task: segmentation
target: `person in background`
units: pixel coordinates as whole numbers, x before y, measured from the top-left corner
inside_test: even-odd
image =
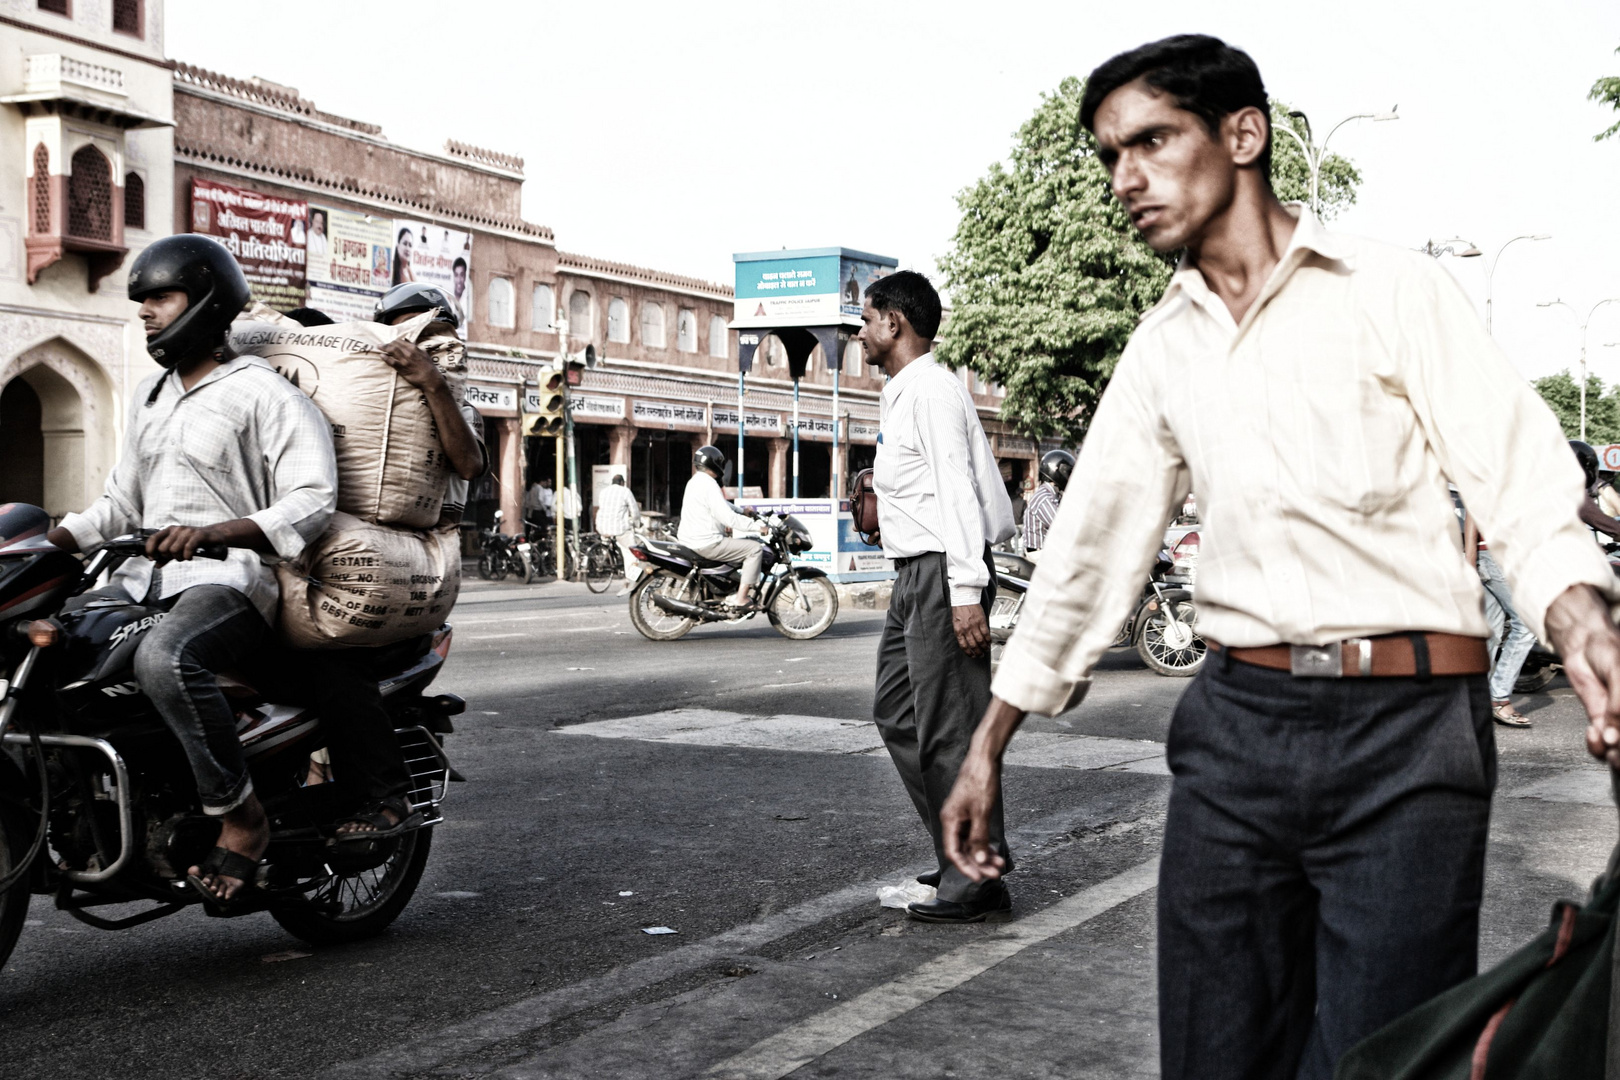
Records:
[[[553,516],[555,497],[551,478],[543,477],[531,484],[525,495],[524,502],[525,516],[536,523],[549,522]]]
[[[1514,707],[1511,696],[1525,659],[1535,644],[1535,635],[1518,615],[1505,574],[1492,556],[1472,516],[1464,510],[1464,552],[1474,564],[1485,590],[1485,615],[1492,631],[1488,650],[1495,658],[1488,680],[1494,722],[1504,726],[1524,728],[1532,726],[1532,722]]]
[[[739,589],[727,603],[741,615],[753,608],[752,592],[759,577],[763,560],[763,545],[752,539],[731,536],[731,530],[766,531],[751,515],[736,510],[725,498],[719,482],[728,465],[724,453],[713,445],[704,445],[694,452],[694,471],[685,488],[677,540],[704,557],[724,562],[740,564]]]
[[[1071,452],[1056,448],[1042,456],[1039,467],[1040,482],[1031,496],[1024,514],[1024,543],[1027,555],[1033,559],[1044,544],[1047,532],[1057,513],[1062,496],[1074,468],[1075,458]]]
[[[1616,489],[1615,484],[1614,473],[1609,473],[1602,476],[1597,488],[1596,497],[1600,509],[1607,515],[1611,517],[1620,518],[1620,490]]]
[[[623,475],[614,474],[610,485],[601,492],[595,512],[595,525],[597,534],[616,543],[622,554],[625,571],[625,584],[617,595],[624,596],[632,590],[641,573],[641,563],[632,553],[641,511],[639,505],[626,484]]]
[[[1599,533],[1608,537],[1610,542],[1620,541],[1620,522],[1602,510],[1595,494],[1598,488],[1600,461],[1594,448],[1581,440],[1570,440],[1569,445],[1582,469],[1585,481],[1585,497],[1580,508],[1580,518],[1582,523]]]

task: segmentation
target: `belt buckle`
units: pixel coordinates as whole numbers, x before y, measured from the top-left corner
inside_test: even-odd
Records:
[[[1296,677],[1339,678],[1343,676],[1343,657],[1341,645],[1337,642],[1319,646],[1290,645],[1290,673]]]

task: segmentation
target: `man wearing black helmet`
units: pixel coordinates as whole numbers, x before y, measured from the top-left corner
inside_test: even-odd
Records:
[[[754,586],[758,579],[763,558],[763,546],[757,542],[730,536],[730,529],[753,530],[756,526],[754,519],[736,510],[725,498],[719,484],[727,465],[725,456],[717,447],[706,445],[695,451],[693,475],[685,488],[677,537],[680,542],[707,558],[741,565],[739,590],[728,603],[740,612],[748,608]]]
[[[1075,461],[1074,455],[1067,450],[1055,449],[1042,456],[1039,467],[1039,484],[1031,495],[1024,512],[1024,544],[1027,554],[1033,556],[1044,544],[1047,531],[1057,513],[1063,492],[1072,473]]]
[[[139,303],[149,353],[165,370],[140,382],[133,402],[121,455],[101,497],[81,514],[69,514],[48,538],[67,551],[83,550],[138,528],[156,529],[145,548],[149,559],[127,562],[112,582],[133,597],[166,609],[166,617],[147,633],[135,656],[136,678],[182,744],[192,767],[205,813],[222,819],[217,845],[187,877],[207,900],[223,906],[256,882],[269,833],[264,811],[255,797],[236,734],[234,713],[216,684],[215,672],[235,666],[268,643],[279,597],[272,562],[295,557],[326,528],[336,502],[336,468],[329,425],[307,397],[258,357],[231,355],[225,347],[226,330],[249,299],[249,287],[231,254],[213,238],[185,233],[156,241],[141,253],[130,272],[129,297]],[[192,560],[203,544],[222,544],[231,549],[225,561]]]
[[[1620,522],[1603,512],[1594,493],[1597,488],[1600,468],[1600,461],[1594,448],[1581,440],[1570,440],[1570,446],[1582,468],[1585,479],[1585,497],[1580,508],[1580,518],[1582,523],[1616,541],[1620,541]]]

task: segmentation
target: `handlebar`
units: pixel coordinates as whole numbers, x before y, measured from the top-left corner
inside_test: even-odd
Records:
[[[114,556],[130,557],[145,556],[146,542],[155,530],[142,530],[130,535],[113,539],[101,545],[100,550]],[[222,543],[210,543],[199,545],[194,552],[195,557],[216,560],[225,560],[229,554],[229,547]]]

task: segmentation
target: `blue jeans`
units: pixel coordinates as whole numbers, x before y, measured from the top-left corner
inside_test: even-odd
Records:
[[[133,660],[136,679],[182,745],[194,773],[204,812],[217,817],[236,809],[252,794],[252,787],[236,730],[235,713],[216,684],[215,673],[241,665],[266,644],[270,631],[262,616],[243,594],[225,585],[194,585],[169,600],[167,614],[143,639]]]
[[[1159,992],[1163,1080],[1330,1080],[1337,1060],[1356,1042],[1420,1003],[1474,974],[1491,792],[1495,784],[1495,743],[1484,677],[1313,679],[1244,664],[1214,652],[1176,708],[1166,749],[1173,780],[1165,831],[1158,899]]]
[[[1490,694],[1493,702],[1510,701],[1513,688],[1525,659],[1535,644],[1536,638],[1514,609],[1511,593],[1502,570],[1486,550],[1478,554],[1478,570],[1485,589],[1485,613],[1493,634],[1489,646],[1496,659],[1489,677]]]

